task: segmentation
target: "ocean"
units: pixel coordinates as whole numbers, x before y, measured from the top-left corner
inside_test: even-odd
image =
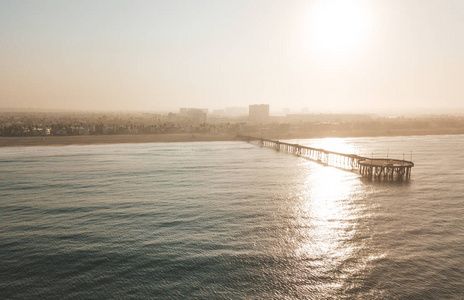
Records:
[[[161,143],[0,148],[0,299],[86,299],[90,298],[223,299],[464,299],[464,135],[444,136],[426,136],[292,140],[296,143],[366,156],[412,159],[415,164],[410,181],[397,182],[367,181],[357,173],[322,165],[305,158],[242,142]]]

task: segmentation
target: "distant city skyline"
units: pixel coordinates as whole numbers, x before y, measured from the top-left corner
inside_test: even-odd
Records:
[[[308,113],[375,113],[379,114],[444,113],[464,113],[464,2],[459,0],[441,1],[434,0],[374,1],[361,0],[265,1],[183,0],[161,1],[0,1],[0,112],[10,109],[88,111],[177,111],[184,106],[215,110],[261,103],[270,104],[272,115],[287,108],[294,114],[306,109]]]

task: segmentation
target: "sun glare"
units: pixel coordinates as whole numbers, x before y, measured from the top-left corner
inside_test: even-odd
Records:
[[[342,138],[324,138],[322,139],[298,140],[297,144],[298,143],[302,145],[309,146],[315,148],[320,148],[332,151],[337,152],[348,154],[358,154],[359,150],[352,143],[348,142],[348,139]]]
[[[296,249],[296,255],[325,261],[324,269],[329,269],[350,256],[353,250],[350,246],[345,244],[345,240],[355,233],[356,221],[360,208],[354,201],[358,190],[357,182],[352,179],[357,175],[336,168],[318,165],[306,160],[302,166],[308,166],[304,186],[299,197],[299,204],[295,208],[298,223],[301,227],[301,238]],[[344,153],[355,153],[356,149],[346,139],[336,138],[328,138],[326,139],[309,140],[306,142],[300,143]]]
[[[341,55],[349,53],[361,47],[367,32],[368,27],[366,7],[360,1],[352,0],[329,0],[327,1],[319,1],[315,3],[311,10],[309,18],[309,28],[310,48],[320,53],[335,55]]]
[[[357,188],[352,179],[353,174],[334,168],[321,166],[312,166],[316,172],[308,172],[305,183],[306,188],[301,191],[298,204],[295,208],[296,219],[300,228],[300,234],[295,250],[296,255],[308,261],[312,272],[318,276],[323,276],[327,273],[337,269],[341,262],[349,259],[355,250],[347,241],[351,239],[356,232],[356,222],[358,210],[353,203]],[[338,287],[322,284],[320,288],[325,289]]]

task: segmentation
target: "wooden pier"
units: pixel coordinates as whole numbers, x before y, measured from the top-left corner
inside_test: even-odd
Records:
[[[411,170],[414,165],[414,163],[410,161],[399,160],[393,159],[370,159],[366,158],[363,160],[359,161],[359,171],[362,176],[365,177],[378,180],[409,180],[411,176]]]
[[[272,148],[278,151],[283,151],[310,159],[326,165],[332,166],[348,170],[358,170],[362,177],[374,180],[397,181],[409,180],[411,176],[411,170],[414,165],[411,161],[392,159],[376,158],[376,159],[364,157],[353,154],[347,154],[295,144],[288,143],[275,140],[266,139],[247,136],[240,136],[241,139],[252,143],[256,143],[264,147]]]

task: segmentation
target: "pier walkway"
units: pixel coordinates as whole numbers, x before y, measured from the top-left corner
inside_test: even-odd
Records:
[[[414,165],[412,161],[399,160],[395,159],[376,158],[376,159],[364,157],[353,154],[346,154],[312,147],[266,139],[247,136],[239,136],[239,138],[248,142],[256,143],[264,147],[272,148],[278,151],[283,151],[310,159],[326,165],[332,166],[348,170],[359,170],[361,176],[369,179],[394,181],[395,180],[409,180],[411,176],[411,170]]]

